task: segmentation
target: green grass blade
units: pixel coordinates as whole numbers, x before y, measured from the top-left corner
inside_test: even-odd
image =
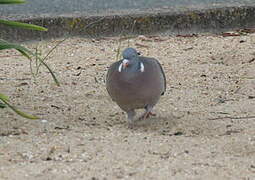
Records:
[[[0,99],[2,99],[6,101],[10,100],[9,99],[8,97],[3,94],[0,93]],[[6,106],[6,104],[2,103],[4,101],[0,102],[0,108],[5,108]]]
[[[48,29],[43,27],[31,24],[24,23],[13,21],[11,21],[0,19],[0,24],[2,24],[15,27],[17,28],[21,28],[34,30],[43,31],[47,31]]]
[[[56,77],[54,73],[50,68],[42,59],[38,57],[38,58],[40,62],[41,63],[47,68],[51,75],[53,79],[57,86],[60,86],[60,84]]]
[[[8,98],[8,97],[0,93],[0,100],[5,104],[16,113],[21,116],[28,119],[39,119],[39,117],[32,115],[26,113],[19,110],[15,107],[10,104],[9,105]]]
[[[51,49],[43,59],[43,62],[53,51],[54,50],[67,39],[70,37],[67,37],[57,43],[52,49],[51,47]]]
[[[0,99],[5,101],[9,101],[9,97],[1,93],[0,94]]]
[[[27,1],[23,0],[0,0],[0,4],[17,4],[24,3]]]
[[[58,87],[59,85],[60,87],[60,84],[52,70],[50,69],[48,65],[44,62],[45,60],[53,51],[54,50],[61,44],[70,37],[67,37],[57,43],[52,49],[51,47],[51,49],[44,58],[41,59],[40,57],[36,56],[37,60],[41,61],[40,62],[40,63],[37,67],[37,73],[40,66],[40,64],[42,64],[48,69],[52,76],[54,80]]]
[[[16,44],[10,43],[0,39],[0,50],[9,49],[15,49],[17,50],[23,55],[29,59],[32,60],[31,56],[37,57],[42,64],[47,68],[54,80],[54,82],[58,85],[56,86],[60,86],[60,84],[56,77],[54,73],[50,68],[44,61],[45,60],[43,60],[31,51],[28,49],[22,46]]]

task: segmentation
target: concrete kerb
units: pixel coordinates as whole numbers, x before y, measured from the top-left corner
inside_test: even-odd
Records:
[[[184,11],[179,13],[177,12],[164,12],[128,14],[103,15],[97,16],[76,16],[42,17],[22,19],[18,19],[19,21],[39,25],[48,28],[48,32],[41,32],[29,30],[11,28],[6,26],[0,25],[1,30],[0,34],[0,38],[11,41],[17,41],[38,40],[52,38],[57,38],[71,36],[97,37],[108,36],[130,35],[145,34],[156,34],[160,33],[174,35],[181,34],[202,33],[209,32],[216,33],[229,30],[255,27],[255,6],[244,6],[240,7],[228,7],[209,9]]]

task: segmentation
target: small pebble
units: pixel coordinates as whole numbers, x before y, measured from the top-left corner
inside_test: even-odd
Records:
[[[40,121],[43,123],[47,123],[49,121],[44,119]]]

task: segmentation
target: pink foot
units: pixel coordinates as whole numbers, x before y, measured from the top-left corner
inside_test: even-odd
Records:
[[[146,112],[138,119],[142,120],[140,119],[146,119],[150,117],[151,116],[156,116],[156,114],[151,112]]]

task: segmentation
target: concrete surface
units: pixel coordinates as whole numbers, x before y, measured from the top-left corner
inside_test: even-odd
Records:
[[[116,0],[111,0],[56,0],[28,0],[26,4],[18,5],[11,5],[0,7],[0,16],[13,15],[36,15],[40,14],[57,15],[83,13],[81,14],[102,13],[107,13],[123,11],[130,11],[146,10],[158,8],[169,8],[173,10],[179,11],[185,9],[201,9],[217,7],[242,6],[253,5],[255,4],[254,0],[225,0],[221,1],[217,0],[163,0]]]

